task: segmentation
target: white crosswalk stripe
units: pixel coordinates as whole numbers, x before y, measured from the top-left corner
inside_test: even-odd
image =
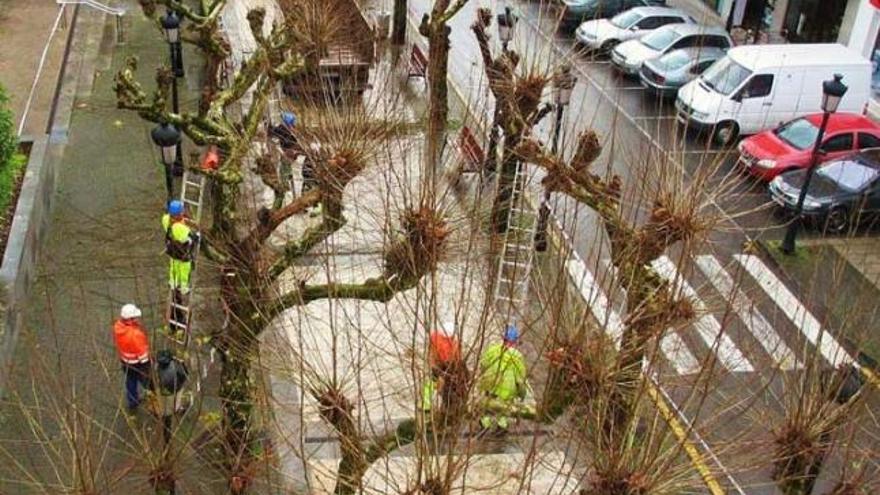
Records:
[[[698,373],[701,369],[701,365],[690,351],[684,341],[673,329],[669,329],[661,340],[660,346],[665,356],[673,366],[678,374],[683,375]]]
[[[721,264],[714,256],[708,255],[696,256],[696,264],[712,284],[730,304],[732,308],[743,322],[749,331],[783,370],[789,370],[802,367],[794,354],[781,338],[764,316],[735,284],[732,278],[723,268]]]
[[[723,331],[722,327],[712,314],[707,312],[697,293],[684,278],[680,277],[674,263],[666,256],[662,256],[651,263],[659,275],[671,283],[680,287],[684,295],[691,299],[696,311],[705,313],[695,321],[693,325],[697,332],[709,348],[714,350],[721,364],[730,371],[739,372],[750,372],[755,370],[751,364],[733,342],[729,335]]]
[[[675,369],[677,374],[684,375],[697,373],[701,370],[701,365],[691,352],[684,341],[674,329],[668,329],[660,340],[660,348],[666,358]],[[613,277],[617,277],[617,269],[613,264],[610,259],[604,258],[601,261],[603,268]],[[625,292],[623,296],[625,299]]]
[[[605,330],[619,348],[624,326],[618,313],[612,306],[601,287],[581,259],[577,257],[571,257],[567,263],[568,271],[585,301],[590,307],[598,321],[605,325]]]
[[[811,343],[818,348],[823,357],[830,363],[835,366],[852,363],[854,359],[839,344],[830,333],[823,330],[821,324],[803,304],[798,300],[760,259],[752,255],[734,255],[734,257],[758,283],[764,291],[785,314],[788,318]]]
[[[605,330],[614,340],[619,347],[624,326],[620,315],[613,307],[602,289],[581,259],[575,255],[570,258],[567,264],[568,272],[577,285],[582,296],[589,306],[598,322],[606,322]],[[680,375],[697,373],[701,368],[700,364],[688,348],[684,341],[673,331],[668,331],[661,341],[660,348],[666,358]]]

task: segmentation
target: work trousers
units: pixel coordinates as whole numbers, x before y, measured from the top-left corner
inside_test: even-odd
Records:
[[[192,261],[183,261],[171,258],[169,260],[169,284],[171,288],[177,290],[183,294],[188,294],[190,287],[190,277],[192,269]]]
[[[145,390],[149,388],[150,378],[150,362],[133,364],[123,363],[122,367],[125,377],[125,391],[127,407],[132,410],[139,405],[141,401],[139,390],[139,386]]]

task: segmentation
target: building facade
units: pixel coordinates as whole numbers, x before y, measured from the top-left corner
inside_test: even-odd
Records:
[[[771,42],[812,43],[836,42],[848,46],[873,62],[875,67],[873,85],[876,99],[880,100],[880,0],[699,0],[718,14],[720,18],[726,20],[728,28],[739,26],[761,32]]]

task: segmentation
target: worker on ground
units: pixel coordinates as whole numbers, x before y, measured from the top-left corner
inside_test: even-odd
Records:
[[[159,395],[161,400],[161,406],[160,413],[165,416],[171,415],[186,408],[182,398],[182,392],[185,384],[188,378],[188,370],[185,364],[180,360],[176,358],[170,350],[165,349],[158,352],[156,356],[156,391]]]
[[[126,401],[129,412],[133,412],[141,402],[139,391],[139,386],[148,390],[150,369],[149,348],[147,336],[140,322],[141,310],[133,304],[125,304],[121,309],[119,319],[114,323],[113,332],[117,354],[121,362],[125,378],[125,393]]]
[[[520,351],[516,347],[519,341],[519,331],[515,325],[508,325],[505,330],[502,342],[494,344],[487,348],[480,360],[480,368],[481,374],[479,386],[486,397],[487,407],[494,410],[506,408],[513,405],[514,401],[525,399],[528,388],[526,377],[526,367],[524,359]],[[509,419],[502,413],[487,411],[481,419],[481,426],[486,429],[496,428],[505,432],[509,425]]]
[[[438,330],[432,331],[429,335],[429,358],[430,374],[423,388],[422,407],[423,411],[430,411],[435,393],[442,390],[447,381],[457,373],[457,367],[461,366],[461,355],[460,344],[455,335],[455,328],[453,322],[443,322]]]
[[[173,200],[168,203],[167,213],[163,215],[161,222],[165,235],[166,254],[170,257],[169,272],[169,286],[175,291],[175,295],[186,295],[190,289],[190,277],[192,272],[194,252],[198,239],[198,235],[188,224],[184,212],[184,206],[181,201]]]

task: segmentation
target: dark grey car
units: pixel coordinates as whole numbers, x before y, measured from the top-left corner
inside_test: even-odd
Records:
[[[803,217],[821,226],[827,231],[835,233],[842,233],[850,226],[868,218],[876,218],[880,211],[880,148],[872,148],[840,159],[830,161],[817,168],[811,181],[803,206]],[[805,181],[807,169],[800,169],[778,175],[769,185],[770,198],[780,207],[790,213],[795,212],[798,197]]]
[[[726,50],[715,47],[692,47],[675,50],[655,59],[645,61],[640,70],[640,76],[641,84],[651,91],[664,97],[675,97],[678,89],[698,76],[716,61],[725,55]]]

